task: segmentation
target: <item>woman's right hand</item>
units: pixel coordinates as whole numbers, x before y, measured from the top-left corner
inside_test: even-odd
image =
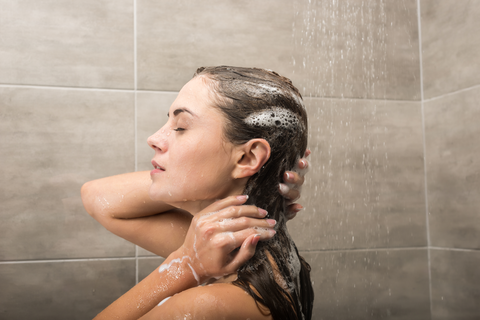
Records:
[[[247,196],[231,196],[221,200],[217,201],[194,216],[186,237],[184,243],[174,254],[175,258],[187,259],[197,281],[200,284],[212,278],[217,278],[234,273],[247,261],[254,255],[256,246],[259,240],[269,240],[275,235],[275,220],[264,219],[267,214],[266,210],[250,205],[242,205],[247,200]]]

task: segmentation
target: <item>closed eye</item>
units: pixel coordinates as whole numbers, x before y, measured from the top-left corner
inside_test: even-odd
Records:
[[[183,131],[186,129],[182,128],[174,128],[173,130],[178,132],[179,131]]]

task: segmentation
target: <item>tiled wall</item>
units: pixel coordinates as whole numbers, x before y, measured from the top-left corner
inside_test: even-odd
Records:
[[[480,14],[480,1],[457,2],[453,0],[441,1],[421,1],[423,72],[426,152],[430,250],[432,319],[480,319],[480,267],[480,169],[480,66],[480,22],[477,18]]]
[[[151,153],[144,140],[165,121],[165,111],[198,66],[223,64],[266,67],[290,77],[306,97],[310,124],[311,167],[301,201],[307,207],[289,226],[302,254],[311,264],[316,297],[313,319],[479,319],[480,290],[480,211],[480,144],[477,137],[480,133],[480,35],[480,1],[422,0],[305,1],[301,0],[231,1],[74,0],[70,1],[0,0],[0,239],[0,319],[89,319],[160,264],[161,259],[108,233],[84,212],[79,195],[80,186],[88,180],[118,173],[148,169]]]

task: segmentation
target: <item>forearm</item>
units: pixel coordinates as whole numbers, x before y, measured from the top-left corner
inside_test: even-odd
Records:
[[[155,202],[150,199],[148,192],[151,183],[148,171],[123,174],[91,181],[82,186],[82,200],[87,212],[108,230],[113,233],[160,256],[166,257],[182,244],[191,221],[191,215],[173,208],[161,202]]]
[[[151,182],[150,176],[148,171],[129,173],[113,176],[91,181],[84,184],[82,188],[82,200],[86,210],[92,217],[97,218],[97,216],[121,219],[129,219],[150,216],[173,209],[173,207],[162,202],[151,200],[149,196],[149,189]]]
[[[187,259],[182,259],[173,253],[162,265],[163,267],[158,268],[143,280],[114,302],[93,319],[95,320],[108,319],[118,319],[123,320],[138,319],[147,313],[165,299],[183,291],[198,285],[194,275],[188,265]]]

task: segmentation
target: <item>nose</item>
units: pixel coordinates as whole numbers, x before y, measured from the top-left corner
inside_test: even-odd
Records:
[[[149,137],[148,136],[147,142],[148,144],[152,149],[161,151],[165,152],[167,149],[167,135],[165,134],[166,130],[164,126],[155,133]]]

